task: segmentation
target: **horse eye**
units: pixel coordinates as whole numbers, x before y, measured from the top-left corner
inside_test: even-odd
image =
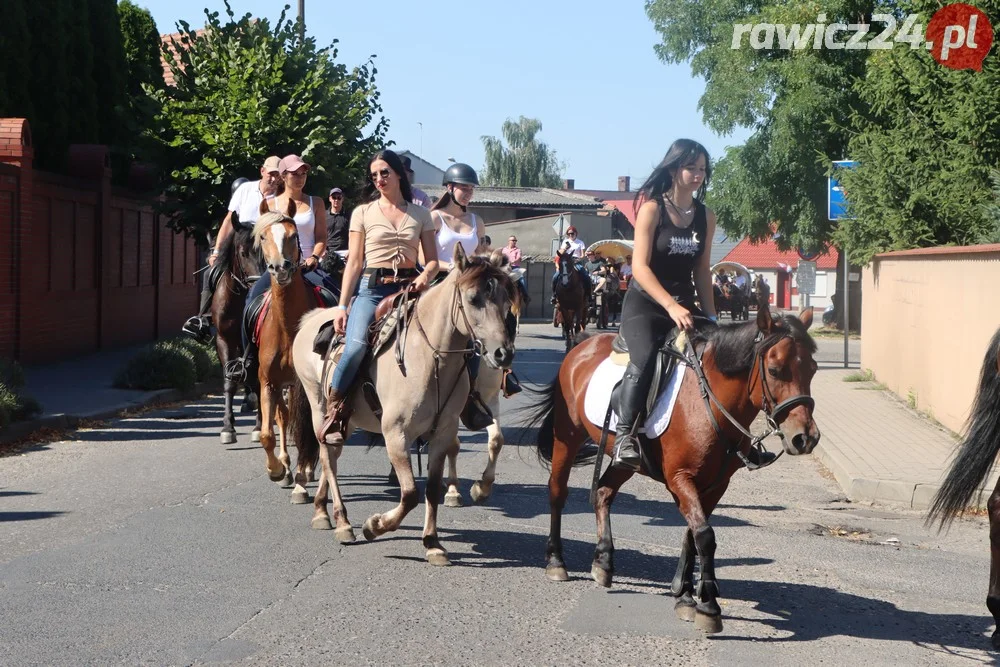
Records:
[[[778,369],[774,367],[769,367],[768,372],[770,376],[776,379],[778,379],[780,375],[779,369]]]

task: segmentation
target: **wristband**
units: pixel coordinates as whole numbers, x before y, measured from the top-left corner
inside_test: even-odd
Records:
[[[708,319],[714,322],[717,322],[718,320],[717,316],[708,316]]]
[[[347,307],[342,305],[339,305],[339,304],[333,307],[336,309],[347,310]]]
[[[315,254],[310,255],[310,257],[318,261],[321,259],[314,253]]]
[[[213,255],[211,256],[216,256],[219,254],[219,250],[214,248],[211,254]]]

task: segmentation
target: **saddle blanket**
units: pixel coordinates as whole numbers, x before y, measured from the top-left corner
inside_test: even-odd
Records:
[[[585,397],[584,408],[586,418],[599,428],[603,425],[613,389],[623,377],[626,367],[614,363],[609,359],[605,359],[595,371],[588,385]],[[649,438],[659,437],[666,431],[679,393],[687,364],[678,361],[669,380],[659,395],[643,426],[638,430]],[[611,433],[615,430],[618,420],[617,415],[613,411],[609,426]]]

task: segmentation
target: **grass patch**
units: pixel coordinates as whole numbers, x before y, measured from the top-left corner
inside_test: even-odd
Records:
[[[839,329],[831,327],[822,326],[809,329],[809,334],[814,337],[825,338],[843,338],[843,331]],[[861,337],[859,332],[852,331],[848,333],[849,340],[860,340]]]
[[[846,375],[841,379],[845,382],[849,382],[853,383],[860,382],[870,382],[874,381],[874,373],[869,369],[865,369],[858,371],[854,371]]]

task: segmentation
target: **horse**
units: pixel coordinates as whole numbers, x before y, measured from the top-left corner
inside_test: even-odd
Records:
[[[726,308],[730,311],[730,316],[733,321],[749,319],[748,310],[746,303],[746,296],[742,290],[736,286],[734,282],[730,281],[721,286],[722,295],[724,296]],[[719,312],[719,306],[717,301],[717,312]]]
[[[289,428],[289,411],[282,390],[289,387],[293,394],[301,391],[292,361],[292,344],[304,315],[316,306],[315,296],[300,272],[301,253],[296,225],[292,219],[296,204],[290,198],[287,213],[269,212],[266,200],[261,205],[261,214],[253,229],[254,245],[261,250],[268,271],[271,275],[270,303],[259,325],[258,344],[261,427],[260,441],[266,456],[266,467],[270,479],[288,487],[294,481],[292,502],[300,505],[310,501],[304,485],[311,476],[317,451],[310,442],[296,442],[298,451],[296,472],[293,481],[287,447]],[[276,416],[280,437],[279,457],[274,456],[275,436],[273,427]]]
[[[970,505],[992,468],[1000,451],[1000,329],[998,329],[988,346],[982,364],[978,389],[958,452],[928,511],[927,525],[939,520],[939,530],[946,527]],[[990,530],[991,560],[987,605],[997,625],[991,639],[993,648],[1000,651],[1000,480],[987,500]]]
[[[253,224],[241,224],[235,211],[232,215],[233,233],[223,240],[215,263],[212,269],[218,277],[211,304],[211,316],[217,333],[215,343],[221,367],[226,368],[230,361],[240,358],[243,354],[241,329],[243,312],[251,280],[265,271],[262,254],[254,247],[252,232]],[[233,399],[238,383],[228,372],[224,378],[224,409],[223,426],[220,436],[220,444],[232,444],[236,442]],[[242,412],[252,408],[257,414],[257,421],[253,432],[257,438],[262,427],[258,401],[259,389],[256,378],[249,378],[245,385],[245,394]]]
[[[575,343],[576,335],[584,330],[588,306],[589,280],[586,285],[576,266],[576,261],[571,252],[558,253],[559,277],[556,283],[554,296],[557,300],[567,352],[571,350]]]
[[[689,341],[703,357],[698,365],[691,353],[668,429],[657,439],[642,438],[648,462],[642,473],[664,482],[687,523],[676,574],[671,585],[677,616],[707,633],[721,632],[722,625],[714,563],[715,535],[708,519],[726,490],[731,476],[746,463],[745,452],[751,448],[749,427],[759,412],[764,411],[771,431],[780,436],[784,452],[795,455],[810,453],[821,437],[813,418],[810,384],[817,367],[812,357],[817,347],[807,331],[813,317],[809,309],[798,316],[774,317],[764,305],[755,321],[734,325],[709,325],[693,333]],[[589,422],[584,415],[584,396],[596,368],[611,355],[615,333],[590,337],[567,354],[553,383],[541,393],[541,405],[530,409],[528,427],[540,425],[537,448],[540,460],[552,464],[549,480],[550,532],[546,550],[546,577],[553,581],[568,581],[561,539],[561,516],[568,494],[568,480],[571,468],[594,458],[581,448],[586,440],[602,443],[609,454],[614,448],[614,432],[602,441],[602,428]],[[632,470],[611,466],[595,483],[594,501],[598,540],[590,574],[602,586],[611,587],[614,549],[609,510],[620,487],[634,474]],[[700,558],[700,583],[693,585],[694,555]]]
[[[489,367],[509,369],[515,352],[504,321],[515,296],[515,288],[506,271],[486,257],[467,258],[460,245],[455,248],[454,267],[443,281],[431,286],[417,298],[404,335],[395,334],[395,354],[384,348],[363,363],[360,380],[347,396],[351,412],[347,432],[357,428],[383,435],[391,464],[400,483],[400,504],[390,512],[370,516],[362,527],[367,541],[397,529],[406,515],[418,504],[417,491],[410,463],[410,445],[419,438],[428,443],[427,507],[423,537],[426,561],[439,566],[451,564],[437,534],[437,514],[445,457],[457,444],[459,417],[470,391],[466,357],[470,341]],[[318,430],[324,421],[326,392],[336,365],[313,350],[321,327],[332,320],[333,312],[318,311],[305,315],[292,349],[295,371],[304,386],[308,402],[302,402],[295,419]],[[337,483],[337,462],[343,445],[325,444],[319,448],[322,470],[311,527],[320,530],[333,528],[326,508],[327,492],[332,489],[337,541],[348,544],[355,539]],[[377,402],[368,394],[373,387]]]

